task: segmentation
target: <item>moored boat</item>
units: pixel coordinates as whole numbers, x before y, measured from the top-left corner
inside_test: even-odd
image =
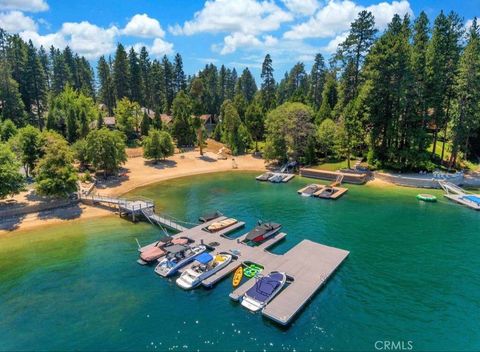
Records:
[[[199,221],[203,223],[205,223],[215,219],[223,215],[221,212],[217,211],[211,213],[207,213],[199,217]]]
[[[142,251],[139,258],[138,263],[145,265],[152,262],[157,260],[165,255],[167,252],[166,247],[177,244],[180,245],[184,245],[188,243],[190,239],[183,237],[177,238],[173,238],[169,236],[158,241],[158,242]]]
[[[176,284],[183,289],[191,289],[197,287],[200,283],[220,270],[230,263],[232,259],[232,255],[225,253],[220,253],[214,256],[208,253],[202,253],[196,257],[194,261],[181,275],[176,281]]]
[[[215,222],[211,224],[207,227],[207,230],[210,232],[216,232],[226,228],[235,224],[239,221],[233,218],[229,218],[227,219]]]
[[[320,190],[320,188],[319,186],[315,184],[312,184],[304,188],[300,194],[305,197],[309,197],[313,195],[315,193]]]
[[[261,181],[268,181],[270,177],[271,178],[274,174],[271,172],[267,172],[263,174],[256,177],[256,180]]]
[[[267,180],[271,181],[269,182],[275,183],[279,183],[283,182],[283,180],[285,176],[281,174],[275,174]]]
[[[281,229],[282,225],[277,223],[267,222],[268,223],[263,223],[257,226],[252,230],[245,236],[244,242],[261,242],[275,234]]]
[[[181,268],[194,260],[196,256],[206,251],[206,247],[203,245],[196,246],[178,245],[174,245],[167,247],[167,254],[162,258],[158,259],[159,262],[155,269],[156,273],[164,277],[167,277],[173,275]]]
[[[274,271],[269,274],[257,280],[253,287],[251,288],[243,295],[241,305],[253,312],[259,311],[265,307],[280,291],[286,283],[286,273]]]

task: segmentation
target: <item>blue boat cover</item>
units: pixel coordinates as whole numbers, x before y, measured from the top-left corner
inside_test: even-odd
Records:
[[[209,253],[203,253],[199,255],[194,259],[197,261],[203,264],[206,264],[210,262],[213,258]]]
[[[479,197],[475,195],[466,195],[468,196],[464,196],[461,198],[466,199],[475,203],[479,205],[480,205],[480,197]]]
[[[280,285],[283,280],[283,275],[279,273],[274,273],[262,278],[256,282],[254,286],[245,293],[250,297],[260,302],[265,302],[276,290]]]

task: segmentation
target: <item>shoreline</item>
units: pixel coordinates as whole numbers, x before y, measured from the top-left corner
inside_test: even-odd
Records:
[[[165,181],[187,177],[226,172],[264,172],[266,168],[263,159],[259,159],[249,155],[240,156],[235,158],[238,168],[232,169],[232,159],[222,160],[215,160],[210,156],[214,153],[205,153],[203,158],[199,156],[197,151],[194,151],[175,155],[171,158],[156,165],[149,162],[142,157],[130,158],[124,166],[128,171],[128,177],[124,180],[100,180],[97,189],[99,194],[110,196],[121,196],[137,189]],[[116,215],[110,210],[79,203],[72,206],[65,207],[8,218],[0,221],[0,237],[9,234],[13,234],[24,231],[67,223],[73,221],[91,219]],[[378,178],[367,182],[362,186],[376,188],[405,188]]]

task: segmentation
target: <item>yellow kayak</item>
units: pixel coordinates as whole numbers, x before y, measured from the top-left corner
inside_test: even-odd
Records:
[[[237,268],[234,274],[232,283],[233,287],[237,287],[240,283],[242,279],[243,275],[243,267],[241,266]]]

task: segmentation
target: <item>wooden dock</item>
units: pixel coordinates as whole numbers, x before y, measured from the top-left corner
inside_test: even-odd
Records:
[[[297,191],[298,194],[301,194],[306,191],[309,187],[315,186],[319,189],[309,196],[319,198],[336,200],[337,199],[344,195],[348,190],[348,188],[341,187],[337,186],[330,186],[318,184],[311,184],[302,188]],[[328,187],[332,187],[335,192],[332,194],[324,194],[323,191]]]
[[[449,199],[457,203],[468,207],[475,210],[479,211],[480,209],[480,204],[477,203],[469,200],[465,198],[466,194],[464,195],[452,194],[445,194],[444,196]]]
[[[328,180],[336,180],[340,176],[342,176],[342,182],[346,183],[359,184],[363,184],[367,182],[367,174],[361,173],[351,173],[335,171],[330,171],[318,169],[300,168],[300,175],[303,177],[314,178]]]
[[[238,223],[230,227],[214,233],[203,230],[212,223],[227,218],[223,216],[178,233],[173,237],[187,237],[197,244],[203,244],[209,246],[214,253],[227,252],[234,255],[234,259],[229,265],[202,282],[203,287],[212,287],[217,283],[229,276],[241,265],[246,262],[253,262],[264,267],[263,274],[265,275],[272,271],[284,271],[292,282],[271,301],[263,310],[264,316],[280,324],[285,325],[289,324],[344,260],[349,255],[348,251],[322,245],[308,240],[304,240],[284,254],[280,255],[269,252],[268,249],[286,238],[286,234],[281,232],[274,235],[258,246],[249,246],[241,241],[247,235],[245,234],[237,238],[230,238],[226,235],[238,229],[243,223]],[[234,290],[229,296],[234,300],[239,301],[245,292],[255,284],[255,279],[250,279]],[[152,245],[150,244],[140,249],[140,251]]]

